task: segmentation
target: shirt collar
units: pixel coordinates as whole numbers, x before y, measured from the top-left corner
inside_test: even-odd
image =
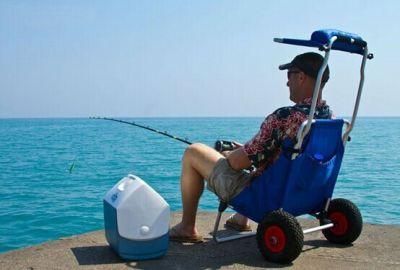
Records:
[[[311,105],[312,101],[312,97],[308,97],[310,98],[306,98],[301,101],[302,102],[297,103],[297,105]],[[326,101],[321,99],[317,101],[317,107],[320,107],[326,105]]]

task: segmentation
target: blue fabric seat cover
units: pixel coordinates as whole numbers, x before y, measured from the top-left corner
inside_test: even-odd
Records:
[[[312,124],[312,128],[303,145],[301,153],[293,160],[290,159],[291,152],[283,149],[277,161],[276,161],[259,176],[254,178],[249,185],[230,201],[229,204],[234,210],[244,215],[257,222],[261,222],[264,216],[269,212],[281,208],[295,216],[298,216],[303,214],[320,212],[323,208],[327,199],[331,198],[336,181],[339,172],[344,151],[342,139],[342,128],[344,123],[342,119],[336,119],[332,120],[317,120]],[[288,139],[283,143],[287,145],[290,143]]]

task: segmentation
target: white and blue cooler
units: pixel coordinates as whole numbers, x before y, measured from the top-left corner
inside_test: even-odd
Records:
[[[141,260],[155,258],[163,256],[166,252],[168,248],[169,238],[169,230],[170,208],[167,202],[154,190],[141,179],[134,175],[129,175],[118,182],[106,195],[103,201],[104,207],[105,234],[108,242],[121,258],[132,260]]]

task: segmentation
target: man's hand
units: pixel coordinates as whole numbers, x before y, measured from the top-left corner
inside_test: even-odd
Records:
[[[233,151],[238,148],[243,146],[244,145],[235,141],[232,141],[233,146],[234,144],[234,149],[230,151],[222,151],[221,154],[225,157],[227,158],[230,154]]]

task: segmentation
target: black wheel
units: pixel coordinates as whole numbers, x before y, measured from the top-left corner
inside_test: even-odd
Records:
[[[294,216],[282,210],[277,210],[267,214],[263,221],[258,225],[257,232],[257,241],[259,250],[266,260],[278,263],[289,263],[296,259],[302,251],[304,236],[300,225]]]
[[[361,213],[355,204],[348,200],[339,198],[341,199],[335,199],[330,202],[327,215],[327,218],[333,222],[334,226],[330,228],[326,229],[322,231],[327,240],[333,243],[344,244],[349,244],[353,242],[358,238],[361,233],[363,224]]]

